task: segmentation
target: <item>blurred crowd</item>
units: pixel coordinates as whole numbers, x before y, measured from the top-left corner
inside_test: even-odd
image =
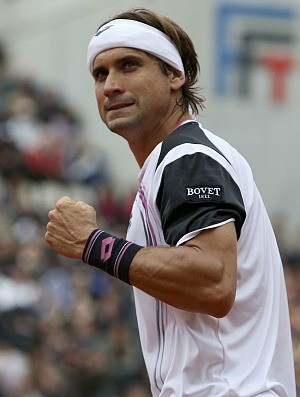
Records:
[[[134,194],[130,191],[121,195],[114,191],[107,161],[103,152],[86,141],[79,119],[57,92],[40,86],[34,79],[9,75],[4,48],[0,48],[0,397],[149,397],[149,387],[139,343],[131,288],[107,275],[78,261],[66,259],[53,252],[44,242],[45,227],[47,222],[48,204],[57,194],[79,193],[81,199],[86,198],[96,207],[100,223],[110,232],[125,236]],[[276,221],[275,228],[284,262],[290,308],[297,378],[300,396],[300,242],[291,248],[286,245],[284,239],[284,222]]]
[[[53,252],[43,241],[48,212],[53,206],[55,196],[75,193],[95,206],[105,228],[113,233],[125,234],[133,198],[131,191],[122,197],[111,189],[111,178],[106,159],[101,149],[88,143],[82,132],[80,121],[74,112],[56,92],[41,86],[32,78],[9,75],[4,50],[0,48],[0,397],[147,397],[149,388],[138,336],[131,288],[107,275],[81,262],[71,261]]]

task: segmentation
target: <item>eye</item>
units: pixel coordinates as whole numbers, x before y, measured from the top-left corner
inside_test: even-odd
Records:
[[[124,61],[123,68],[126,71],[131,71],[136,69],[138,65],[136,61],[130,60],[129,60],[125,62]]]
[[[104,81],[107,76],[108,72],[104,69],[100,68],[96,68],[93,73],[94,80],[97,81]]]

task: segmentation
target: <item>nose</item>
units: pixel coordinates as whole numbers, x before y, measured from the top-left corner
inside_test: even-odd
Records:
[[[103,89],[103,94],[107,97],[109,97],[115,94],[124,93],[125,89],[122,83],[120,78],[116,73],[110,72],[109,72],[105,80],[104,86]]]

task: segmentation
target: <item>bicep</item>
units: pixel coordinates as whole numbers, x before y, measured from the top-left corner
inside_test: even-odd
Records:
[[[208,252],[219,261],[224,263],[228,262],[232,262],[236,263],[237,251],[237,240],[235,227],[233,221],[229,221],[229,222],[221,226],[206,229],[199,232],[196,237],[193,238],[184,243],[183,245],[188,247],[192,247],[202,252]]]
[[[201,231],[196,237],[186,242],[183,246],[193,249],[197,254],[199,265],[199,271],[202,275],[205,274],[205,280],[201,281],[213,287],[210,296],[213,302],[219,302],[221,311],[228,312],[233,304],[236,292],[237,274],[237,239],[235,226],[233,220],[224,225],[217,227]]]

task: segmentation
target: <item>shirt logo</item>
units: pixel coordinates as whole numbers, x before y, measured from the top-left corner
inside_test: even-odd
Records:
[[[195,202],[210,201],[214,201],[221,202],[223,197],[223,187],[220,185],[216,185],[212,186],[208,185],[199,185],[201,186],[187,187],[185,189],[186,197],[188,201]]]

